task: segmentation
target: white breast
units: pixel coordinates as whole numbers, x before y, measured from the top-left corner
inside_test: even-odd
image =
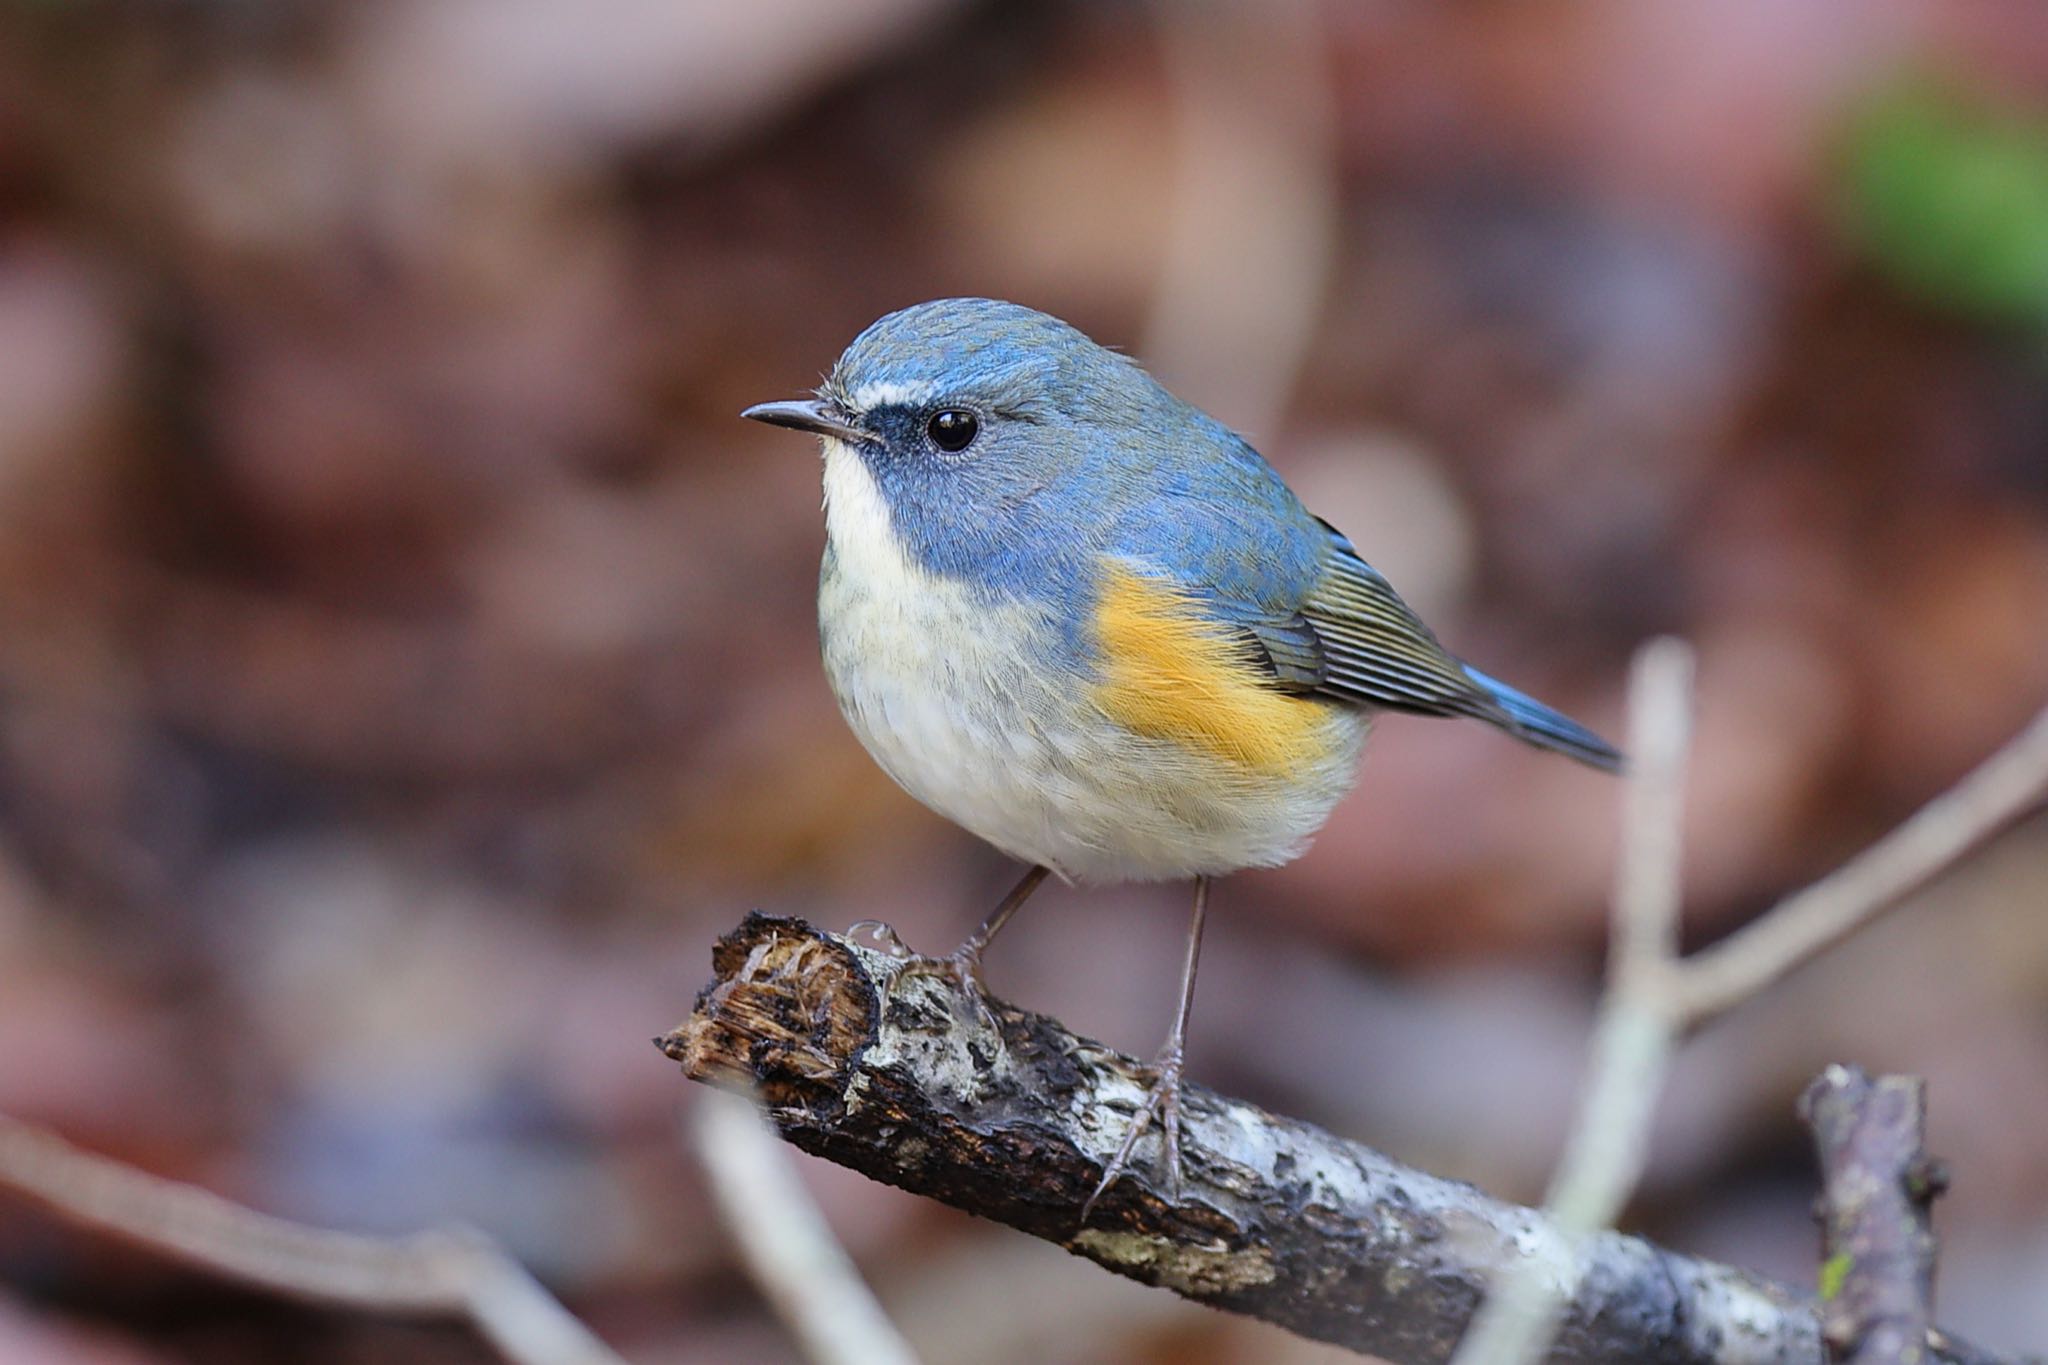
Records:
[[[1021,861],[1045,864],[1067,878],[1099,881],[1167,879],[1282,862],[1297,853],[1349,786],[1366,725],[1363,715],[1347,716],[1330,761],[1284,781],[1246,774],[1162,741],[1135,736],[1103,715],[1089,699],[1089,679],[1050,675],[1041,643],[1056,633],[1043,608],[1025,601],[991,603],[961,582],[932,573],[908,557],[897,538],[883,494],[857,452],[828,439],[824,463],[828,550],[820,587],[820,626],[826,672],[850,726],[882,767],[918,800]]]

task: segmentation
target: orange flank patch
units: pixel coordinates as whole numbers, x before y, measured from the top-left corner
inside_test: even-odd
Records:
[[[1328,758],[1334,739],[1330,704],[1278,691],[1204,613],[1200,603],[1174,585],[1114,563],[1105,566],[1094,621],[1103,667],[1102,678],[1094,685],[1093,699],[1105,715],[1140,735],[1166,740],[1259,772],[1285,775]]]

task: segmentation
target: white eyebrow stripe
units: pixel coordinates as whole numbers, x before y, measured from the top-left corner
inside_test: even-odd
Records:
[[[848,395],[851,408],[858,412],[867,412],[879,407],[920,405],[936,394],[937,386],[928,382],[918,381],[910,382],[880,381],[861,386]]]

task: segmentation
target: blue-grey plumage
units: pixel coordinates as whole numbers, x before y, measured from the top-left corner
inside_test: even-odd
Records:
[[[1298,851],[1349,786],[1369,715],[1379,709],[1477,717],[1532,743],[1611,769],[1619,756],[1584,727],[1457,661],[1339,532],[1312,516],[1255,449],[1211,418],[1170,394],[1132,361],[1049,316],[997,300],[953,299],[918,305],[879,319],[849,346],[813,403],[756,408],[751,415],[814,431],[826,440],[828,547],[821,580],[820,617],[828,674],[853,727],[886,769],[922,801],[1014,855],[1084,880],[1175,878],[1283,861]],[[940,414],[957,415],[960,432],[934,433]],[[1203,674],[1225,656],[1238,666],[1228,677]],[[1254,690],[1291,702],[1279,712]]]
[[[1171,394],[1134,363],[1048,315],[990,299],[946,299],[890,313],[855,338],[813,400],[757,405],[746,416],[818,434],[824,447],[827,536],[818,603],[825,670],[848,722],[884,769],[919,800],[1018,859],[1077,881],[1197,878],[1196,935],[1208,876],[1293,858],[1349,789],[1372,715],[1387,710],[1479,718],[1525,741],[1611,770],[1620,756],[1586,728],[1454,658],[1341,533],[1313,516],[1251,445]],[[1195,952],[1190,946],[1180,1014],[1162,1059],[1159,1093],[1170,1175],[1178,1172],[1173,1104]],[[953,958],[964,973],[1042,873],[1034,872]],[[1104,1187],[1129,1159],[1143,1116],[1104,1174]]]

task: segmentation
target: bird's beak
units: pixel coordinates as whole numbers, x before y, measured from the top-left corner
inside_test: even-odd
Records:
[[[837,407],[822,400],[793,400],[758,404],[745,409],[741,415],[745,418],[776,426],[807,432],[856,444],[871,440],[870,434],[860,429]]]

